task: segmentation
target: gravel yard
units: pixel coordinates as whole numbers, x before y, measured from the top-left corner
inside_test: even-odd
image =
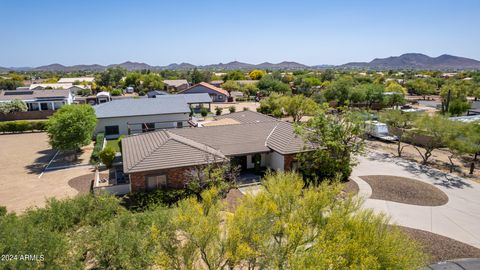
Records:
[[[343,187],[342,191],[346,193],[358,194],[359,190],[359,188],[358,184],[354,181],[350,179],[348,179],[350,180],[344,183],[343,184],[344,187]]]
[[[447,237],[421,230],[398,226],[400,230],[405,233],[412,239],[417,241],[421,245],[424,252],[430,255],[429,263],[434,263],[447,260],[462,258],[480,258],[480,249],[474,247],[452,239]]]
[[[434,186],[417,180],[403,177],[383,175],[372,175],[368,176],[361,176],[359,177],[370,185],[372,189],[371,199],[376,199],[423,206],[438,206],[446,204],[448,201],[448,196],[443,192]]]

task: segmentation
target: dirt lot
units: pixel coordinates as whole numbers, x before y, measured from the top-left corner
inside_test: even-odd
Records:
[[[260,103],[258,102],[239,102],[237,103],[212,103],[212,107],[211,105],[212,112],[215,112],[215,109],[218,105],[218,107],[223,108],[222,114],[227,114],[229,113],[229,109],[227,109],[231,106],[235,106],[237,112],[238,111],[243,111],[245,107],[252,111],[256,111],[256,110],[260,105]]]
[[[44,206],[46,198],[54,197],[59,198],[76,195],[78,191],[68,185],[69,180],[78,176],[84,175],[92,172],[91,166],[81,166],[63,170],[50,171],[42,173],[45,166],[54,156],[56,152],[52,150],[48,144],[48,136],[44,133],[27,133],[25,134],[20,134],[0,135],[0,161],[0,205],[6,206],[9,211],[21,212],[29,207],[36,206]],[[86,164],[91,149],[87,148],[83,153],[78,161],[76,161],[77,165]]]
[[[470,175],[469,172],[470,161],[466,159],[462,159],[455,157],[452,159],[455,165],[453,173],[458,175],[462,177],[468,178],[475,181],[480,182],[480,162],[476,162],[476,168],[473,175]],[[449,151],[441,149],[437,149],[432,152],[432,155],[429,160],[429,166],[434,168],[445,172],[449,172],[450,168],[450,162],[448,157],[451,155]],[[378,150],[397,156],[397,143],[388,143],[375,140],[367,140],[367,147],[376,150]],[[420,163],[422,162],[421,157],[417,150],[411,145],[407,145],[404,149],[402,153],[402,158]],[[423,153],[423,150],[420,146],[419,148]]]

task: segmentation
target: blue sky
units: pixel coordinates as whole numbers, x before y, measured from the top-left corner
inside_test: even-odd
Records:
[[[0,44],[0,66],[35,66],[53,63],[68,65],[79,64],[109,64],[130,61],[145,62],[152,65],[164,65],[175,62],[187,62],[200,65],[238,60],[249,63],[295,61],[311,65],[318,64],[340,64],[352,61],[369,61],[376,57],[385,57],[410,52],[417,52],[435,56],[446,53],[480,60],[480,0],[433,0],[357,1],[351,0],[321,1],[299,0],[295,1],[269,0],[218,1],[214,0],[166,1],[103,0],[97,1],[11,0],[0,0],[0,24],[3,38]]]

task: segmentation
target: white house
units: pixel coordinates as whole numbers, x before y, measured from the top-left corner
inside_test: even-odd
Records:
[[[97,117],[97,125],[95,133],[103,132],[107,138],[116,138],[121,135],[127,135],[152,131],[159,129],[172,128],[180,128],[189,125],[190,116],[190,108],[184,96],[167,95],[160,98],[155,98],[147,99],[143,98],[135,99],[127,99],[115,100],[94,106]]]
[[[9,102],[13,100],[20,100],[24,101],[27,105],[29,111],[39,111],[56,110],[60,108],[64,105],[67,105],[73,103],[73,97],[72,93],[68,90],[58,89],[52,90],[4,90],[0,91],[0,102]]]

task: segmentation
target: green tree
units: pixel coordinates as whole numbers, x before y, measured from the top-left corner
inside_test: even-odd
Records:
[[[77,150],[91,142],[92,137],[97,121],[94,109],[89,105],[65,105],[49,118],[47,126],[47,130],[50,145],[55,149],[62,150]]]
[[[364,148],[364,140],[362,136],[364,132],[362,128],[362,123],[357,115],[343,108],[339,114],[326,114],[326,108],[322,109],[311,119],[306,123],[298,127],[297,131],[304,139],[306,146],[315,146],[313,150],[307,151],[298,155],[298,159],[300,163],[300,170],[304,175],[307,184],[317,184],[324,180],[338,177],[343,181],[347,180],[355,163],[353,155],[362,153]]]
[[[447,131],[444,140],[446,144],[450,150],[452,154],[449,158],[451,165],[451,173],[454,166],[452,158],[455,156],[460,156],[465,154],[472,155],[472,159],[470,163],[470,167],[469,174],[473,174],[475,168],[475,164],[477,157],[480,152],[480,126],[477,122],[470,123],[466,123],[450,121],[449,125],[450,127]]]
[[[294,122],[299,122],[303,116],[308,115],[313,115],[318,108],[318,104],[314,100],[307,98],[302,95],[296,95],[294,96],[283,96],[280,100],[280,104],[284,112],[288,115],[292,117]]]
[[[142,89],[143,91],[147,91],[163,89],[164,86],[162,77],[157,74],[153,73],[148,73],[150,74],[143,75],[142,78]]]
[[[9,102],[4,102],[0,103],[0,113],[5,114],[11,113],[14,112],[24,112],[28,110],[28,108],[25,102],[21,100],[17,99],[15,99]]]
[[[284,83],[279,80],[275,79],[272,75],[267,75],[262,77],[262,79],[258,82],[257,87],[261,90],[268,93],[275,92],[284,94],[292,92],[289,85]]]
[[[437,89],[437,85],[428,81],[424,79],[416,79],[407,82],[406,85],[409,91],[415,94],[420,95],[424,98],[425,100],[427,95],[431,95],[435,93]]]
[[[326,88],[324,94],[325,99],[328,101],[337,101],[339,106],[342,106],[346,104],[350,97],[353,86],[353,79],[350,77],[343,76],[331,82]]]
[[[429,159],[432,155],[432,151],[441,147],[444,145],[444,138],[448,135],[449,131],[449,123],[448,119],[438,115],[431,116],[427,114],[424,114],[416,120],[415,123],[416,130],[414,132],[417,134],[425,135],[428,139],[423,146],[423,152],[418,146],[414,145],[415,148],[420,155],[423,161],[423,164],[427,164]]]
[[[397,156],[401,158],[404,148],[409,145],[404,144],[408,139],[410,134],[408,130],[412,128],[415,121],[418,116],[418,113],[405,113],[399,110],[388,110],[383,112],[379,115],[381,121],[386,123],[389,126],[390,130],[395,129],[395,133],[398,137],[397,144]]]
[[[258,112],[276,117],[281,117],[283,116],[283,112],[282,107],[280,103],[281,95],[274,93],[273,92],[270,96],[260,101],[260,105],[257,109]]]
[[[230,96],[232,91],[240,91],[241,87],[240,86],[237,82],[230,80],[228,81],[227,81],[221,85],[221,88],[225,89],[229,94]]]
[[[105,71],[96,76],[96,82],[99,86],[110,87],[117,87],[121,86],[121,81],[123,77],[127,74],[127,71],[123,68],[119,67],[115,67],[113,68],[109,68]]]
[[[232,80],[246,80],[245,73],[239,70],[233,70],[235,71],[230,71],[226,73],[223,77],[224,82],[225,81]]]

